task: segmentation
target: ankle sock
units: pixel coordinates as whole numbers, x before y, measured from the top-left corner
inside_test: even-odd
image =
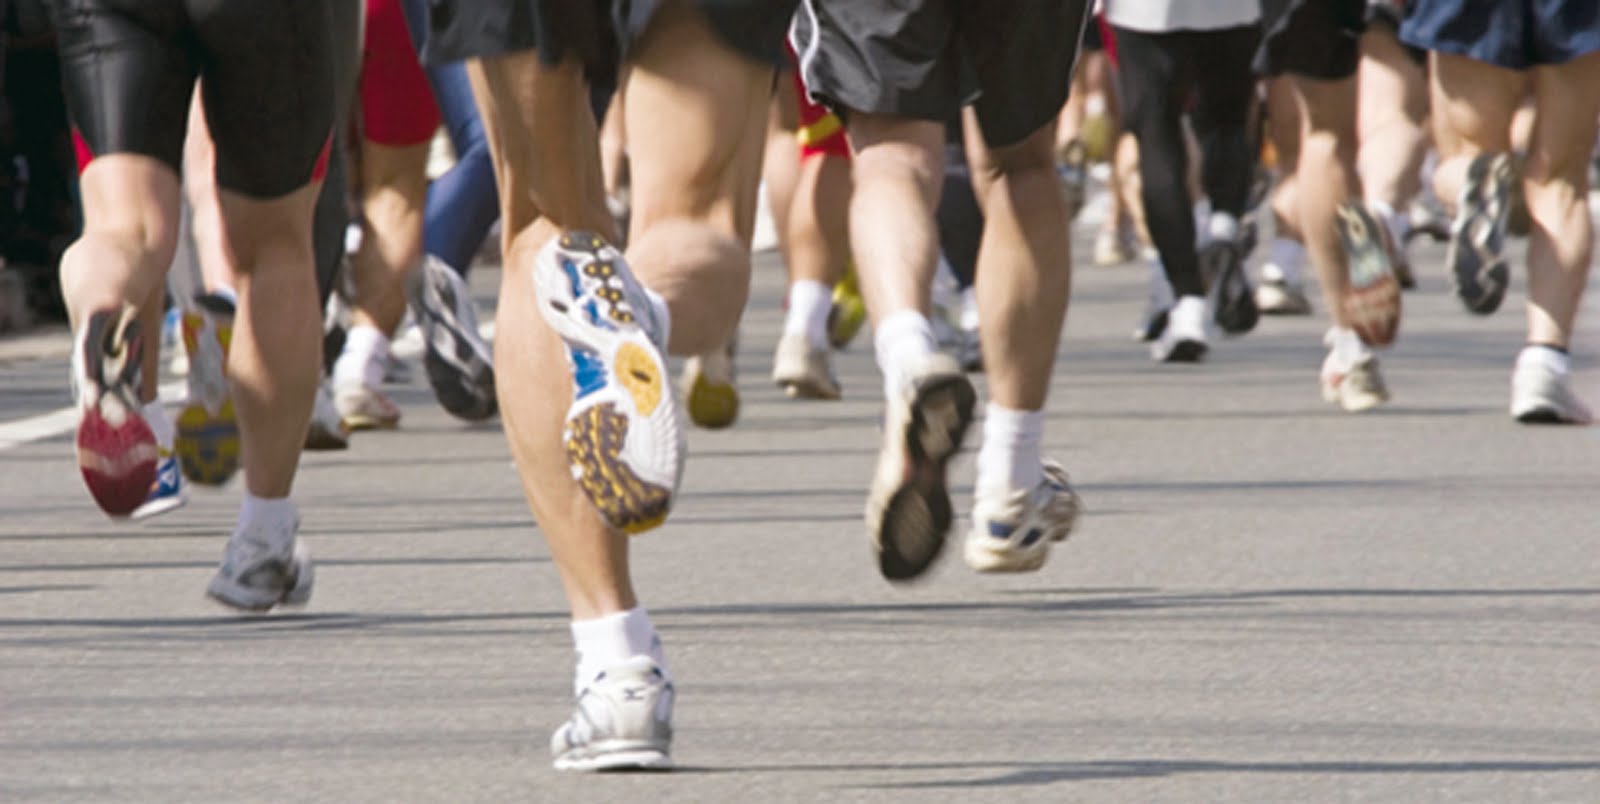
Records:
[[[830,287],[816,280],[800,279],[790,284],[788,292],[788,306],[783,329],[785,335],[803,334],[812,349],[828,349],[827,320],[832,300],[832,291]]]
[[[1002,489],[1008,492],[1029,489],[1038,484],[1042,476],[1041,446],[1044,426],[1044,412],[1040,410],[1029,411],[1010,409],[990,403],[986,406],[982,443],[977,456],[977,487],[981,489]]]
[[[290,498],[262,498],[246,492],[241,505],[235,534],[248,532],[257,539],[282,548],[292,542],[299,523],[297,508]]]
[[[890,314],[876,325],[874,337],[877,361],[883,376],[886,397],[893,400],[901,393],[905,378],[913,366],[936,350],[936,343],[931,324],[925,315],[915,310],[901,310]]]
[[[1515,366],[1520,369],[1525,366],[1541,366],[1560,376],[1567,376],[1570,372],[1570,356],[1565,348],[1546,344],[1528,344],[1519,353]]]
[[[375,389],[382,384],[389,352],[389,339],[376,327],[357,325],[348,330],[343,350],[335,362],[333,376],[335,385],[359,385]]]
[[[594,618],[571,621],[570,628],[578,656],[574,688],[576,694],[602,671],[641,654],[649,657],[665,670],[664,656],[660,639],[643,606]]]

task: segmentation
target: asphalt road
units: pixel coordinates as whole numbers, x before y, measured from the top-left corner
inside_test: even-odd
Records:
[[[763,257],[740,348],[743,418],[731,431],[694,433],[682,498],[669,525],[634,542],[638,586],[662,633],[679,690],[672,775],[568,776],[549,769],[547,735],[568,713],[572,659],[558,579],[526,510],[498,427],[464,427],[436,408],[422,379],[392,389],[407,416],[400,432],[359,435],[349,452],[306,456],[296,491],[319,572],[315,598],[303,613],[238,618],[202,597],[234,515],[238,488],[194,491],[187,508],[147,524],[110,523],[95,510],[76,475],[66,434],[0,449],[0,801],[283,801],[1571,801],[1600,801],[1600,441],[1592,429],[1518,427],[1506,415],[1510,366],[1521,338],[1520,285],[1497,317],[1468,317],[1448,294],[1436,246],[1420,250],[1422,289],[1407,296],[1401,343],[1382,359],[1396,401],[1371,415],[1347,416],[1318,398],[1319,319],[1267,319],[1255,334],[1215,344],[1207,364],[1157,367],[1126,336],[1142,303],[1143,270],[1082,268],[1053,388],[1046,447],[1068,466],[1088,508],[1077,532],[1036,575],[979,578],[951,551],[924,582],[900,588],[876,577],[859,517],[877,443],[878,383],[865,338],[837,359],[847,398],[835,403],[787,401],[768,381],[782,286],[774,258]],[[50,349],[0,363],[0,422],[36,416],[67,404],[64,359]],[[970,452],[953,470],[961,509],[970,501]],[[1600,403],[1600,374],[1583,362],[1582,388]],[[474,282],[486,294],[497,277],[490,268]],[[1585,362],[1600,353],[1588,339],[1576,349]]]

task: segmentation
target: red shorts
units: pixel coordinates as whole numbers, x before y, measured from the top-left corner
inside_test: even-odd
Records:
[[[359,86],[364,139],[381,145],[398,147],[418,145],[430,140],[441,123],[441,117],[411,39],[399,0],[366,0],[366,20],[362,67]]]
[[[799,70],[793,69],[793,82],[798,101],[799,125],[796,132],[800,147],[801,161],[817,154],[849,158],[850,148],[845,129],[839,117],[810,99]],[[791,69],[797,62],[792,46],[787,46]]]

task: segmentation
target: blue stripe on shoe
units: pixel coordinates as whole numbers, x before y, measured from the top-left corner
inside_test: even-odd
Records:
[[[577,267],[571,260],[563,258],[561,262],[561,266],[569,281],[571,296],[575,300],[582,295],[581,288],[581,283]]]
[[[605,366],[597,354],[590,351],[569,347],[569,352],[574,371],[574,381],[576,385],[575,399],[580,399],[606,387],[607,382]]]
[[[1016,525],[994,521],[990,521],[987,526],[987,530],[989,535],[996,538],[1003,539],[1008,538],[1014,529]]]

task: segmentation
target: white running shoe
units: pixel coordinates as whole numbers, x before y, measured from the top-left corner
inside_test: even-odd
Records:
[[[1510,413],[1516,421],[1528,424],[1590,424],[1593,419],[1592,410],[1571,390],[1568,374],[1558,372],[1543,362],[1519,357],[1512,376]]]
[[[1390,397],[1380,371],[1377,358],[1358,341],[1353,347],[1346,343],[1349,356],[1341,355],[1337,342],[1338,336],[1335,330],[1330,330],[1323,340],[1330,350],[1321,368],[1320,379],[1322,395],[1325,402],[1338,404],[1347,412],[1358,413],[1373,409],[1388,401]]]
[[[1187,363],[1200,362],[1208,351],[1206,330],[1207,310],[1207,300],[1198,296],[1182,296],[1167,313],[1167,323],[1160,334],[1150,345],[1150,352],[1153,360],[1164,363],[1183,362]]]
[[[565,344],[573,374],[573,402],[567,413],[563,439],[572,474],[601,515],[611,525],[627,533],[641,533],[664,522],[682,478],[686,449],[682,407],[667,380],[664,322],[657,322],[653,306],[619,251],[593,233],[573,231],[552,239],[537,255],[533,277],[542,316]]]
[[[804,333],[787,333],[781,337],[774,355],[772,378],[776,384],[783,388],[790,398],[834,400],[841,398],[841,390],[830,364],[830,351],[826,348],[813,348]]]
[[[647,656],[638,656],[599,673],[578,695],[575,713],[552,735],[551,748],[555,770],[584,771],[637,769],[664,770],[671,767],[670,746],[672,735],[671,719],[675,694],[672,682],[663,669]]]
[[[318,451],[342,450],[347,448],[350,431],[334,403],[329,383],[325,380],[319,383],[309,424],[304,449]]]
[[[334,405],[345,426],[351,430],[392,429],[397,427],[401,418],[401,409],[378,389],[359,383],[337,384],[332,392]]]
[[[897,399],[889,399],[884,438],[867,504],[866,521],[881,573],[890,580],[908,580],[919,576],[931,565],[941,551],[952,520],[952,508],[946,485],[947,462],[958,452],[973,416],[977,393],[954,359],[945,353],[934,352],[910,373],[909,381]]]
[[[1021,572],[1038,570],[1045,562],[1052,544],[1066,539],[1070,534],[1080,509],[1080,500],[1071,488],[1066,472],[1058,463],[1046,460],[1041,481],[1034,488],[1004,493],[978,493],[973,512],[973,527],[965,544],[964,557],[969,566],[978,572]]]
[[[263,525],[236,531],[229,539],[222,564],[208,586],[207,595],[225,605],[245,611],[266,611],[278,605],[304,605],[310,598],[314,580],[314,573],[308,550],[297,537],[298,523],[297,518],[290,527],[278,533]]]
[[[1256,304],[1263,315],[1295,316],[1311,314],[1311,303],[1301,287],[1281,279],[1263,279],[1255,289]]]

